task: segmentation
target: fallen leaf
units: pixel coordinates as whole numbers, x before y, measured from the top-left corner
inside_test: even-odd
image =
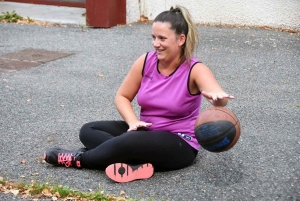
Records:
[[[24,159],[20,161],[22,165],[23,164],[26,164],[26,159],[25,161]]]
[[[23,199],[25,199],[31,195],[27,194],[24,194],[20,197]]]
[[[30,191],[30,189],[27,189],[29,190],[25,190],[23,193],[23,196],[22,197],[28,198],[26,197],[31,196]]]
[[[42,194],[46,196],[47,197],[52,197],[53,196],[49,190],[50,189],[45,188],[44,190],[43,188]]]
[[[30,102],[31,100],[32,99],[28,99],[27,102]]]
[[[66,106],[62,104],[61,106],[60,104],[60,107],[64,107]]]
[[[59,193],[60,192],[56,192],[54,195],[59,198],[61,197]]]
[[[59,199],[56,197],[52,197],[52,201],[57,201]]]
[[[11,193],[10,192],[10,190],[4,189],[4,191],[1,191],[5,194]]]
[[[98,74],[98,76],[103,77],[105,75],[101,74]]]
[[[18,196],[19,191],[20,190],[10,190],[10,192],[16,196],[17,194]]]
[[[52,137],[48,137],[47,140],[49,142],[51,142],[55,139]]]
[[[126,195],[126,192],[122,190],[120,193],[120,195]]]

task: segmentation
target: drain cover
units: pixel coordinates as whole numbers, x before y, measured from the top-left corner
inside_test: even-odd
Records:
[[[67,53],[63,52],[51,51],[40,49],[26,49],[21,51],[0,56],[0,71],[5,72],[13,72],[24,69],[40,65],[41,64],[51,61],[65,57],[74,54],[72,53]]]

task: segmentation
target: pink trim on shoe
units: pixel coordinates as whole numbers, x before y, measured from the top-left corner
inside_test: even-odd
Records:
[[[108,177],[113,180],[121,183],[128,182],[139,179],[147,179],[151,177],[153,175],[154,171],[152,164],[148,163],[140,165],[139,165],[137,169],[134,169],[133,166],[123,163],[116,163],[108,166],[105,171]]]

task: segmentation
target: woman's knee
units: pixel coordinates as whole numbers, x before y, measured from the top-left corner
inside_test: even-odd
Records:
[[[90,134],[92,129],[93,129],[94,122],[90,122],[85,124],[81,127],[79,134],[79,139],[82,141],[86,136]]]

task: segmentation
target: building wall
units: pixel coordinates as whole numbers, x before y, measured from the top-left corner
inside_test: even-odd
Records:
[[[300,31],[300,0],[247,0],[249,1],[241,0],[163,0],[127,0],[127,23],[130,23],[138,21],[142,15],[146,17],[150,20],[152,20],[161,12],[170,8],[171,6],[176,4],[184,6],[189,10],[195,22],[200,24],[221,25],[250,26],[266,26],[276,28],[290,29]]]

